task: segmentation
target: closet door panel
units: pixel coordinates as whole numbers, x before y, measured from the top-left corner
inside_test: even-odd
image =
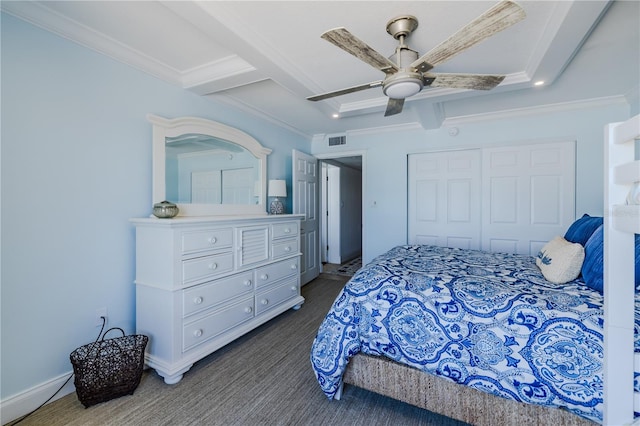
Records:
[[[477,249],[480,245],[480,150],[461,150],[457,151],[435,152],[409,155],[408,243],[413,244],[430,244],[442,246]]]
[[[437,180],[429,179],[425,179],[414,182],[416,186],[415,191],[416,197],[420,200],[431,200],[431,202],[417,202],[415,205],[416,213],[416,220],[423,223],[430,222],[436,222],[438,217],[437,213],[438,207],[438,184]]]
[[[545,143],[483,149],[482,172],[483,213],[482,228],[482,249],[492,251],[505,251],[525,254],[536,255],[540,248],[556,235],[564,235],[565,231],[575,218],[575,144],[572,140],[567,142]]]
[[[496,224],[513,224],[518,223],[519,217],[518,207],[519,181],[518,176],[505,176],[501,177],[495,177],[489,180],[489,207],[490,222]]]
[[[562,179],[558,176],[531,176],[531,223],[534,225],[560,225],[562,221],[561,215],[563,206],[563,200]]]

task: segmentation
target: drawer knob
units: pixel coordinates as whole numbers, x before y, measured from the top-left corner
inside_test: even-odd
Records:
[[[289,233],[291,232],[290,228],[285,228],[284,232],[288,234]]]
[[[269,302],[268,299],[262,299],[261,302],[262,305],[268,305]]]
[[[291,251],[291,247],[287,246],[286,246],[284,250],[285,252],[289,252]]]
[[[292,286],[291,289],[291,291],[296,292],[297,292],[297,286]]]
[[[194,337],[201,337],[203,333],[203,330],[202,329],[198,329],[193,332]]]
[[[292,270],[296,270],[297,268],[297,264],[293,263],[295,264],[291,264],[291,268]]]
[[[218,266],[217,263],[212,263],[209,265],[209,269],[213,270],[217,269]]]
[[[248,313],[252,313],[253,310],[252,307],[248,306],[244,308],[244,312],[250,314]]]
[[[260,278],[263,280],[267,280],[268,278],[268,274],[262,274]]]
[[[250,287],[252,284],[251,280],[246,280],[245,279],[244,284],[246,287]]]
[[[204,299],[200,296],[199,296],[194,299],[194,304],[202,304],[203,300]]]
[[[208,239],[209,243],[213,245],[214,244],[217,242],[217,238],[214,236],[213,236]]]

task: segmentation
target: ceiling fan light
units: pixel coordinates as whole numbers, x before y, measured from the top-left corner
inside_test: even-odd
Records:
[[[420,92],[423,86],[419,80],[406,80],[404,81],[400,81],[392,82],[385,86],[384,91],[385,95],[391,98],[396,99],[404,99],[412,96]]]

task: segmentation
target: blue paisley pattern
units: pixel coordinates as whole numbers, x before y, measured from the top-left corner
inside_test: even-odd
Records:
[[[359,352],[388,358],[474,388],[517,401],[564,408],[601,424],[603,393],[603,300],[601,294],[587,287],[581,279],[560,285],[546,281],[530,256],[417,245],[396,247],[358,271],[338,296],[320,327],[311,351],[311,362],[321,388],[332,399],[341,385],[342,375],[350,358]],[[636,328],[640,329],[640,318],[636,317]]]

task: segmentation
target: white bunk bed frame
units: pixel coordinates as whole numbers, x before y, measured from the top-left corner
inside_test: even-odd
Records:
[[[632,205],[626,204],[627,195],[633,190],[633,185],[640,181],[640,161],[635,158],[636,139],[640,139],[640,114],[624,122],[608,124],[605,128],[605,138],[604,157],[605,162],[604,197],[604,383],[604,425],[623,425],[632,424],[634,420],[634,411],[640,411],[640,395],[633,392],[634,374],[634,361],[640,368],[640,357],[634,354],[634,331],[635,297],[634,272],[635,268],[634,241],[634,234],[640,234],[640,205]]]

